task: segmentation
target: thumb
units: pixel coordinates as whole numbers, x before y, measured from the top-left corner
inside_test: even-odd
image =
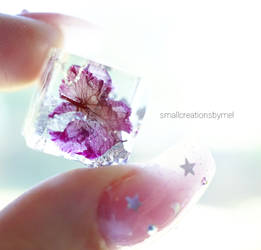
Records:
[[[132,245],[142,241],[150,237],[152,231],[160,231],[176,219],[193,198],[206,189],[206,180],[210,180],[214,172],[214,165],[213,160],[209,153],[201,150],[197,150],[193,148],[188,151],[173,149],[164,154],[151,166],[118,166],[90,169],[82,169],[74,170],[50,179],[29,191],[1,211],[0,216],[0,249],[29,250],[33,249],[60,250],[115,249],[121,246]]]

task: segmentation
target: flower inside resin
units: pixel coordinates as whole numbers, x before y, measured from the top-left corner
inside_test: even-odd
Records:
[[[62,80],[59,90],[60,98],[64,101],[59,105],[49,115],[50,119],[68,112],[74,112],[78,114],[75,119],[69,122],[63,131],[49,131],[52,140],[59,146],[62,151],[72,154],[82,155],[89,159],[94,159],[102,155],[117,143],[122,142],[121,131],[131,133],[132,127],[129,119],[131,112],[130,107],[122,101],[116,101],[110,98],[109,95],[112,89],[112,81],[110,75],[101,65],[91,64],[84,68],[77,65],[72,65],[68,71],[67,78]]]

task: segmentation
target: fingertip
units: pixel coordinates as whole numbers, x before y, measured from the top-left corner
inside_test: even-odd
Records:
[[[155,164],[138,165],[112,166],[89,169],[84,168],[71,171],[49,179],[27,193],[0,213],[0,249],[2,239],[14,239],[22,234],[24,240],[30,242],[34,246],[45,245],[47,249],[60,249],[57,244],[62,241],[69,248],[82,249],[117,249],[123,246],[129,246],[140,243],[161,231],[175,222],[191,203],[196,201],[206,188],[213,175],[214,167],[213,159],[209,152],[196,147],[189,147],[185,146],[169,150]],[[40,223],[41,227],[35,228],[36,224]],[[6,232],[11,234],[7,237]]]
[[[142,242],[158,232],[160,232],[167,227],[175,225],[181,215],[184,215],[184,211],[197,201],[205,191],[214,175],[215,169],[215,165],[212,157],[209,151],[203,147],[192,145],[180,145],[169,150],[162,155],[158,160],[148,164],[134,167],[132,171],[114,181],[107,186],[101,196],[98,208],[98,222],[102,235],[106,239],[109,246],[130,246]]]
[[[56,47],[61,47],[63,42],[63,34],[59,29],[44,22],[21,16],[12,16],[0,14],[0,28],[1,32],[0,55],[0,63],[1,67],[0,72],[0,85],[1,89],[12,89],[20,87],[34,81],[40,74],[45,61],[51,48]]]
[[[0,55],[0,62],[1,66],[0,75],[0,90],[14,90],[30,84],[36,81],[41,73],[46,59],[51,48],[63,47],[64,41],[69,39],[74,36],[77,29],[76,36],[85,34],[87,30],[97,32],[102,28],[88,21],[78,18],[57,13],[32,13],[24,10],[16,16],[12,16],[0,14],[0,28],[1,32]],[[88,39],[88,34],[83,37]]]

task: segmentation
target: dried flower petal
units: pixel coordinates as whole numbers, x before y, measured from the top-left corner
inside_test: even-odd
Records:
[[[57,106],[51,114],[49,114],[49,118],[53,118],[55,115],[59,115],[65,113],[75,111],[77,111],[77,107],[71,103],[67,102],[62,102],[61,104]]]
[[[111,86],[112,81],[110,76],[107,70],[99,66],[94,63],[90,63],[86,68],[87,71],[90,72],[97,78],[104,81],[107,85]]]
[[[119,139],[114,136],[114,134],[107,130],[96,121],[91,121],[75,120],[70,122],[67,126],[63,132],[57,131],[50,131],[51,139],[58,144],[62,151],[73,154],[77,154],[82,155],[89,159],[93,159],[104,154],[107,150],[120,141]]]
[[[103,76],[103,79],[99,79],[93,74],[88,70],[88,66],[80,72],[80,66],[74,65],[69,68],[67,80],[62,82],[59,90],[60,92],[60,96],[64,99],[74,101],[76,105],[85,106],[87,105],[98,104],[98,102],[107,98],[112,88],[111,85],[111,79],[107,77]],[[67,81],[69,82],[68,85]]]
[[[107,71],[101,66],[94,64],[89,64],[86,68],[82,69],[76,65],[71,66],[68,71],[67,79],[62,81],[59,90],[61,99],[66,100],[55,108],[48,118],[52,118],[56,115],[60,115],[67,112],[77,111],[82,113],[86,118],[86,120],[75,120],[69,123],[63,132],[59,131],[50,131],[51,139],[57,143],[62,150],[68,153],[82,155],[89,159],[93,159],[104,154],[109,149],[117,143],[121,141],[121,136],[118,132],[123,131],[130,133],[132,128],[129,119],[132,110],[123,102],[110,99],[109,95],[112,89],[111,79]]]

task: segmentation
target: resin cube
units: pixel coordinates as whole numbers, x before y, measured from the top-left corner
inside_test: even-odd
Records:
[[[64,157],[68,159],[81,161],[89,167],[125,163],[130,155],[134,138],[138,132],[145,113],[144,90],[140,85],[141,79],[135,76],[114,68],[77,56],[69,54],[59,50],[53,50],[47,63],[35,95],[32,101],[23,132],[28,146],[46,153]]]

